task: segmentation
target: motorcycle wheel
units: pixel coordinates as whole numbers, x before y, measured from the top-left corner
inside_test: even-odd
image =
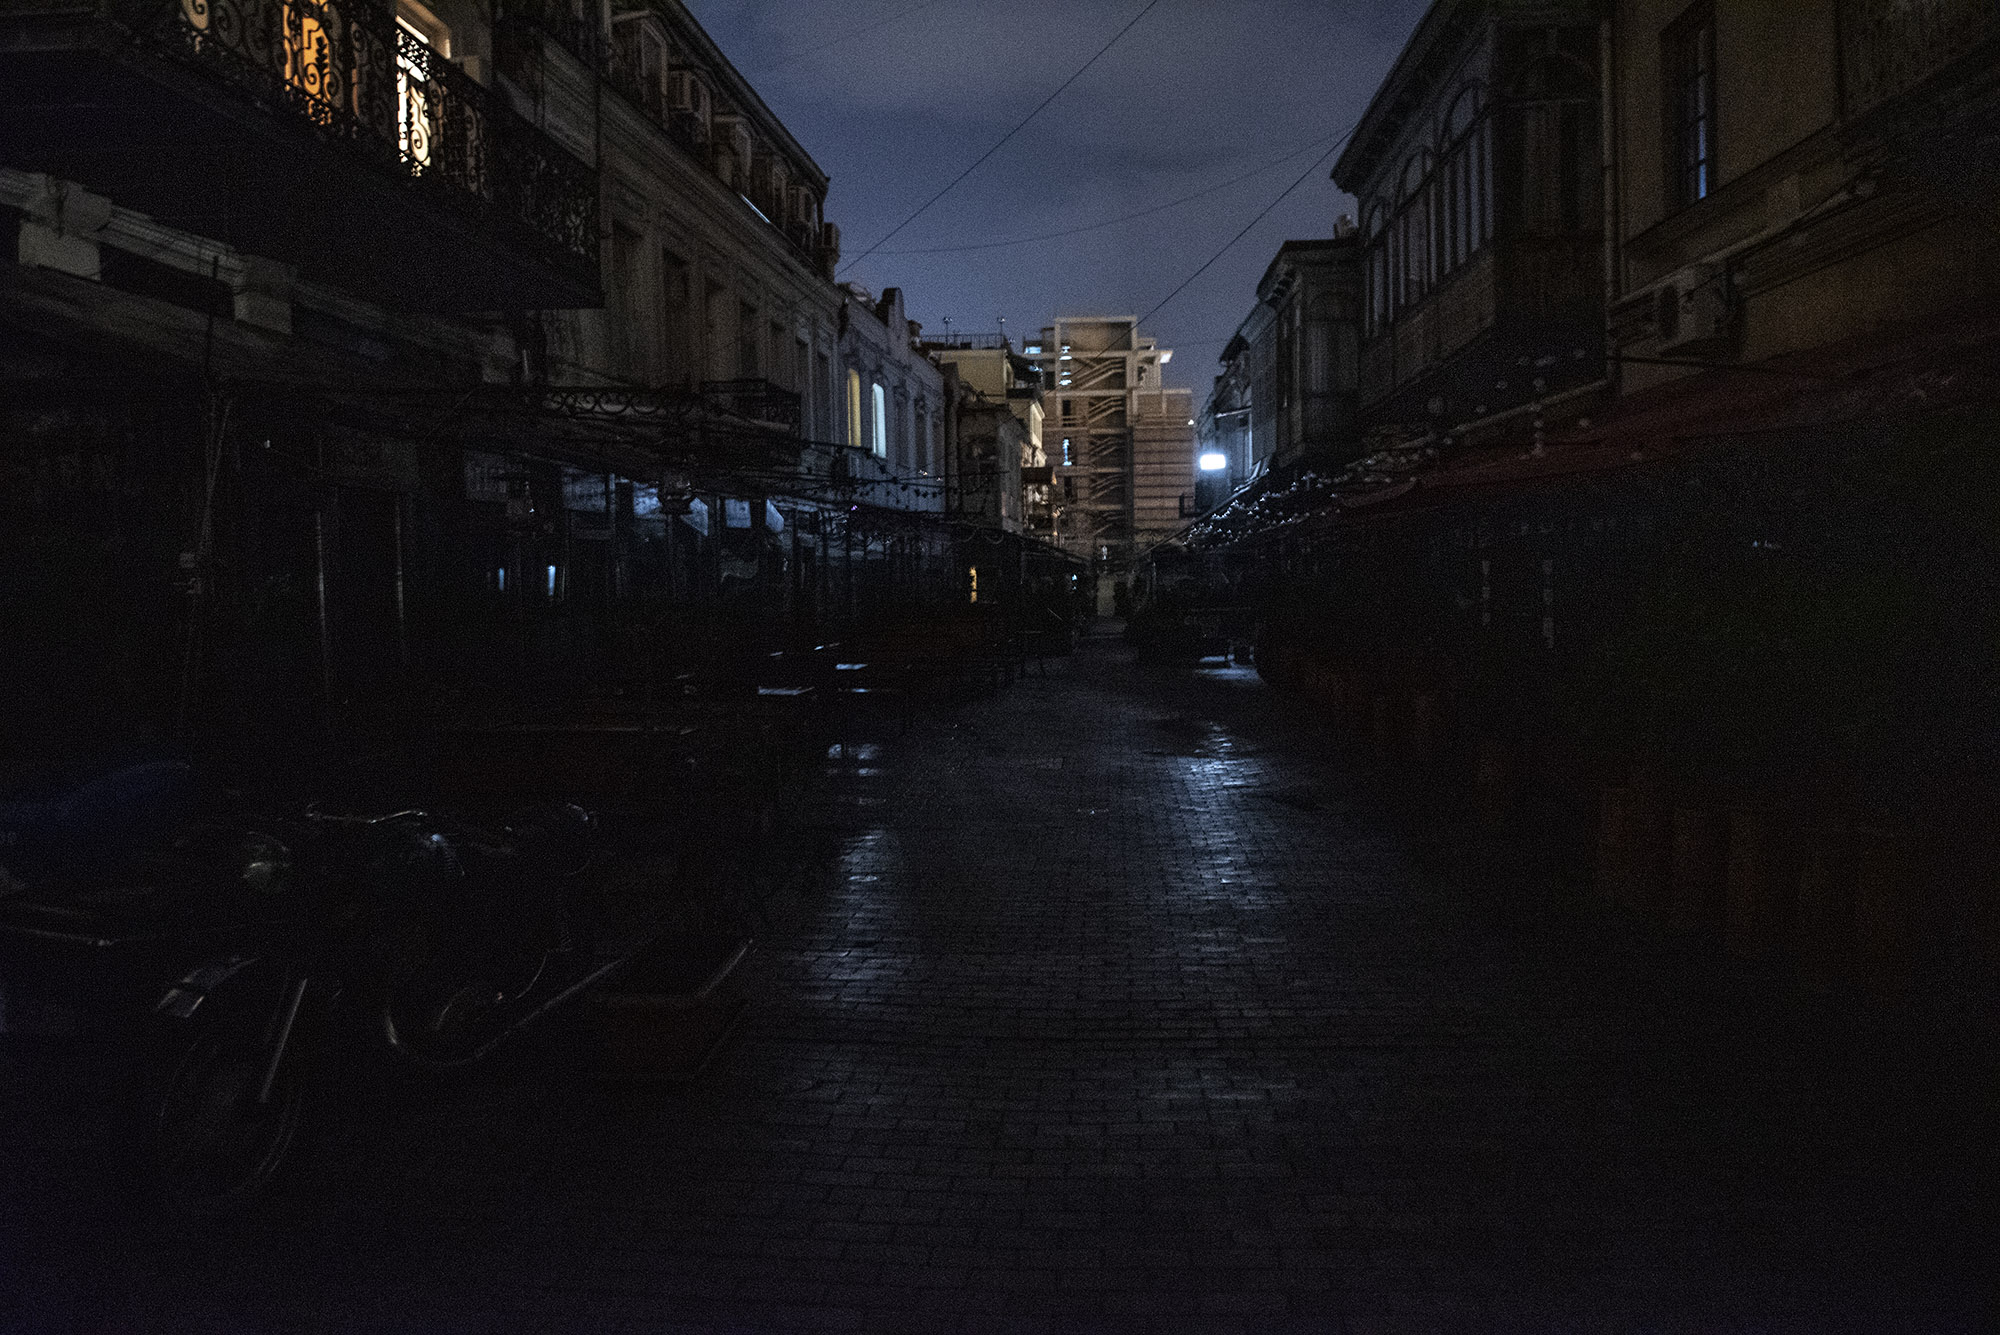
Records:
[[[237,1214],[255,1202],[277,1174],[296,1141],[306,1099],[299,1052],[287,1053],[266,1103],[257,1100],[269,1051],[260,1025],[245,1019],[219,1019],[180,1045],[176,1057],[165,1063],[147,1107],[152,1204],[164,1214],[215,1222]]]

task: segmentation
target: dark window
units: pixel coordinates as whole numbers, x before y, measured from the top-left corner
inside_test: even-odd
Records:
[[[1663,66],[1670,152],[1669,172],[1671,196],[1677,206],[1686,206],[1709,196],[1716,186],[1717,149],[1715,73],[1715,23],[1712,2],[1702,0],[1667,30],[1663,40]]]
[[[755,379],[762,374],[759,352],[758,312],[755,306],[747,302],[740,302],[738,326],[738,359],[737,373],[740,378]]]
[[[619,373],[641,380],[645,373],[645,340],[637,323],[641,296],[638,289],[641,239],[638,233],[614,222],[612,232],[611,261],[612,279],[607,293],[614,359]]]
[[[681,385],[700,378],[689,345],[692,297],[692,269],[688,262],[670,251],[661,251],[662,272],[662,365],[660,379],[665,385]]]

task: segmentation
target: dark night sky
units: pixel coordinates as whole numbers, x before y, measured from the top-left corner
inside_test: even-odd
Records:
[[[874,256],[841,274],[874,290],[902,286],[912,316],[936,331],[948,315],[956,330],[1031,334],[1055,314],[1145,314],[1236,233],[1357,119],[1429,0],[1163,0],[1119,44],[988,163]],[[688,7],[834,181],[826,216],[841,226],[846,257],[859,255],[1034,107],[1145,5],[1136,0],[692,0]],[[1283,239],[1329,235],[1335,216],[1353,206],[1327,179],[1331,156],[1265,220],[1145,328],[1178,353],[1167,380],[1206,393],[1222,343],[1249,310],[1257,279]],[[1061,239],[956,254],[891,253],[1023,238],[1100,222],[1177,199],[1268,166],[1252,178],[1153,216]]]

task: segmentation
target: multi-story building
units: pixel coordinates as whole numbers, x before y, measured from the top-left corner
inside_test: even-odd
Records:
[[[675,0],[614,14],[570,0],[457,3],[51,3],[8,5],[0,25],[0,542],[29,595],[8,605],[10,699],[46,718],[69,706],[162,727],[333,720],[470,691],[525,691],[539,699],[717,645],[943,596],[950,544],[920,518],[936,514],[937,368],[914,352],[900,308],[877,310],[832,285],[839,236],[819,215],[827,179]],[[859,418],[848,372],[871,377]]]
[[[1362,299],[1359,243],[1352,221],[1342,218],[1333,238],[1285,242],[1258,285],[1256,305],[1223,351],[1213,390],[1197,421],[1201,476],[1195,508],[1205,511],[1266,473],[1343,463],[1361,449],[1355,414]]]
[[[500,508],[540,513],[522,524],[517,558],[472,550],[455,521],[479,501],[461,460],[469,424],[495,402],[518,403],[520,311],[600,302],[598,184],[591,121],[566,143],[543,129],[494,65],[494,32],[481,5],[239,2],[223,7],[172,3],[8,5],[0,23],[0,515],[21,599],[8,599],[8,698],[32,713],[68,709],[137,731],[266,726],[290,736],[343,700],[390,702],[418,675],[480,645],[528,652],[528,641],[498,610],[498,580],[521,597],[563,588],[563,470],[631,468],[600,446],[563,440],[490,471]]]
[[[1603,385],[1603,270],[1598,6],[1586,0],[1435,0],[1404,48],[1333,169],[1333,179],[1358,199],[1365,251],[1366,323],[1358,378],[1362,427],[1413,435],[1456,433],[1473,439],[1576,404]]]
[[[952,511],[1052,542],[1056,531],[1053,476],[1044,443],[1045,404],[1040,371],[1033,361],[1015,351],[1005,335],[958,335],[926,340],[923,346],[957,381],[957,426],[948,456],[950,487],[957,496]],[[993,408],[1015,420],[1019,430],[1007,433]],[[1002,434],[1015,443],[1010,450],[1001,444]]]
[[[1702,367],[1757,362],[1866,335],[1885,356],[1893,339],[1991,310],[2000,286],[1993,250],[2000,111],[2000,8],[1978,0],[1910,4],[1881,0],[1813,0],[1780,8],[1683,0],[1623,0],[1608,23],[1610,143],[1615,147],[1609,326],[1623,392],[1631,394],[1697,374]]]
[[[1194,462],[1193,420],[1190,391],[1163,392],[1163,370],[1174,354],[1139,334],[1136,317],[1064,317],[1048,327],[1023,352],[1041,371],[1046,394],[1055,406],[1043,431],[1062,514],[1060,540],[1064,548],[1099,564],[1099,608],[1109,611],[1113,589],[1140,550],[1179,527],[1185,507],[1181,497],[1192,497]]]

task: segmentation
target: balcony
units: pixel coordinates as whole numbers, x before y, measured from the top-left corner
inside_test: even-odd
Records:
[[[597,193],[594,173],[408,31],[376,0],[110,0],[68,4],[52,0],[0,8],[0,135],[10,165],[65,176],[167,224],[297,266],[301,275],[394,308],[442,311],[597,306]]]
[[[801,433],[803,418],[801,396],[762,379],[739,379],[702,382],[700,396],[708,411],[724,413],[793,435]]]
[[[1990,0],[1842,0],[1839,13],[1843,109],[1851,119],[1914,89],[1978,49],[2000,40],[2000,9]]]

